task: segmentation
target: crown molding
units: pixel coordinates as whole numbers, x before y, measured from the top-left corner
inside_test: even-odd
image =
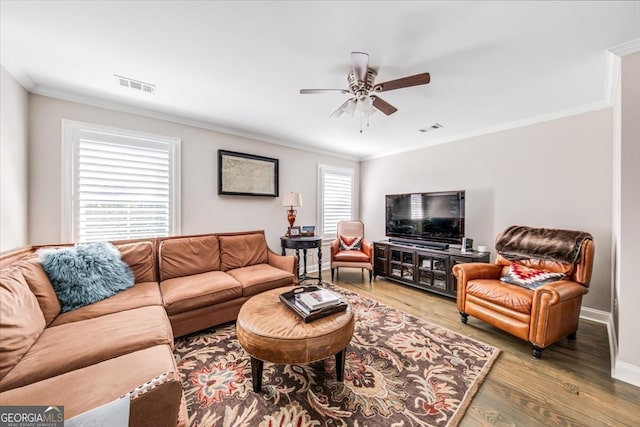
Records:
[[[35,84],[31,78],[23,71],[21,67],[15,65],[11,60],[7,58],[3,58],[0,64],[23,88],[29,92],[35,87]]]
[[[609,52],[621,57],[629,55],[635,53],[640,52],[640,38],[637,38],[621,44],[609,49]]]
[[[607,66],[606,64],[607,73],[605,83],[605,102],[612,106],[615,100],[620,73],[621,58],[635,53],[640,52],[640,38],[637,38],[616,46],[607,51]]]
[[[476,130],[466,133],[452,135],[448,137],[430,141],[423,144],[399,150],[390,151],[362,158],[361,161],[366,161],[404,153],[433,146],[498,132],[558,119],[611,107],[612,107],[615,99],[619,75],[621,57],[640,52],[640,37],[621,44],[607,50],[606,63],[605,89],[603,100],[597,102],[559,111],[505,123],[494,126]]]
[[[138,115],[143,117],[165,121],[245,138],[258,142],[264,142],[289,148],[313,153],[326,155],[352,161],[359,161],[360,158],[332,151],[318,147],[312,147],[307,145],[297,144],[266,135],[246,131],[231,127],[222,126],[212,122],[188,118],[177,114],[166,113],[97,98],[81,94],[65,92],[39,86],[36,86],[31,89],[27,89],[30,93],[62,100],[72,102],[78,103],[125,113]]]
[[[615,99],[620,68],[620,61],[622,57],[640,52],[640,37],[613,47],[607,51],[605,85],[604,95],[601,101],[551,113],[526,118],[464,133],[461,133],[419,144],[399,150],[393,150],[369,156],[359,157],[302,144],[294,143],[267,135],[247,131],[231,127],[223,126],[210,121],[189,118],[176,114],[156,111],[80,94],[60,91],[35,85],[31,79],[25,73],[15,72],[20,67],[11,67],[11,64],[1,64],[30,93],[117,111],[194,127],[245,138],[259,142],[265,142],[289,148],[317,154],[321,154],[352,161],[365,161],[392,156],[433,146],[480,136],[576,115],[611,107]]]
[[[460,133],[443,138],[434,140],[400,150],[390,151],[376,155],[366,157],[361,160],[363,161],[371,160],[409,152],[442,144],[451,142],[460,141],[467,139],[508,130],[527,126],[577,115],[599,110],[612,106],[604,101],[599,101],[594,103],[584,105],[551,113],[530,117],[493,126],[464,133]]]

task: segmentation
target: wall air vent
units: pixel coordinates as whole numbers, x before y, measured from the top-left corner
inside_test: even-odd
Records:
[[[439,123],[435,123],[433,124],[428,126],[424,128],[419,129],[418,131],[422,133],[430,132],[441,128],[443,127],[443,125]]]
[[[144,92],[153,94],[156,90],[155,85],[139,81],[118,75],[114,75],[115,80],[118,86],[125,87]]]

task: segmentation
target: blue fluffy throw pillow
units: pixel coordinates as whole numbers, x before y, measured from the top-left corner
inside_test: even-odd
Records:
[[[63,313],[105,299],[131,287],[134,285],[134,276],[129,267],[122,261],[120,252],[112,245],[106,242],[98,242],[94,243],[81,244],[71,248],[51,249],[43,249],[39,251],[40,261],[51,282],[61,304]]]

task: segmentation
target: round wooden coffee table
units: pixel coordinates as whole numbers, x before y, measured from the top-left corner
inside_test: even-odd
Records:
[[[265,362],[284,364],[301,364],[322,360],[335,355],[337,381],[343,381],[345,350],[352,337],[354,328],[354,315],[349,306],[346,311],[337,313],[306,323],[279,300],[279,295],[295,288],[291,286],[266,291],[251,298],[242,306],[237,318],[236,326],[239,343],[251,355],[253,390],[258,393],[261,389],[263,364]]]

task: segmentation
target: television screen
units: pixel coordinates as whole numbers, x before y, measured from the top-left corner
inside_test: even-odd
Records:
[[[386,236],[392,238],[419,240],[459,244],[464,236],[465,198],[465,191],[453,191],[449,192],[417,193],[386,195]]]

